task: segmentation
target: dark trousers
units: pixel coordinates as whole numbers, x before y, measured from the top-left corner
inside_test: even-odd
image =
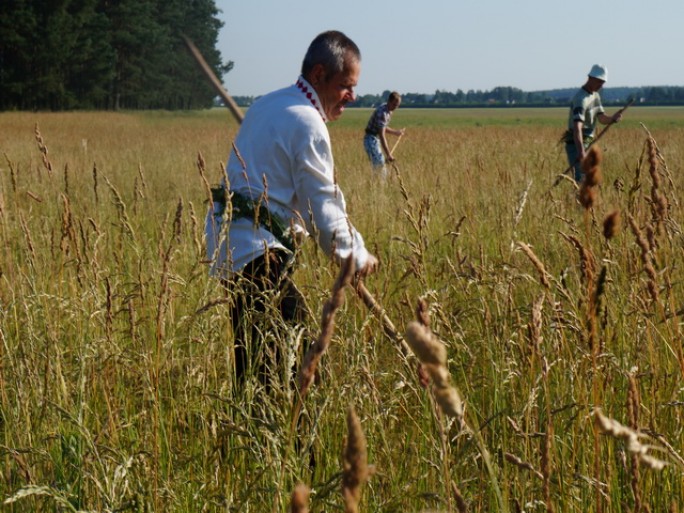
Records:
[[[286,332],[282,327],[286,325],[293,326],[304,322],[306,318],[305,301],[288,276],[288,257],[284,252],[276,250],[268,250],[265,254],[252,261],[238,274],[227,282],[227,286],[235,292],[231,314],[234,337],[234,349],[236,382],[243,382],[248,371],[258,372],[259,381],[268,386],[270,369],[280,369],[282,339]]]

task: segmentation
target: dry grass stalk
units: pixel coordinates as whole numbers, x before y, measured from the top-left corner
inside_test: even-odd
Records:
[[[406,328],[405,338],[412,350],[417,356],[432,379],[435,398],[442,411],[448,416],[457,419],[462,425],[464,413],[464,406],[458,391],[450,383],[450,375],[447,368],[447,354],[445,345],[433,334],[429,327],[417,321],[411,321]]]
[[[602,180],[602,175],[600,166],[602,159],[602,153],[598,146],[595,145],[590,148],[581,165],[584,172],[584,177],[582,181],[578,195],[578,199],[583,207],[588,210],[592,208],[595,202],[597,195],[597,188],[600,184]]]
[[[46,145],[40,132],[38,124],[36,123],[34,128],[35,138],[42,156],[43,165],[47,170],[49,175],[53,174],[52,173],[52,165],[48,157],[48,149]]]
[[[653,263],[653,255],[651,249],[652,246],[644,236],[636,221],[632,215],[628,213],[628,220],[633,233],[635,236],[637,243],[641,250],[641,259],[644,270],[648,278],[647,288],[654,304],[659,304],[659,291],[657,285],[657,275]]]
[[[68,164],[65,164],[64,168],[64,172],[63,177],[64,175],[64,192],[67,196],[69,193],[69,181]]]
[[[625,442],[628,451],[637,456],[640,463],[654,470],[662,470],[668,463],[657,459],[647,454],[648,450],[652,447],[641,443],[639,439],[643,437],[639,432],[616,421],[607,417],[598,408],[594,410],[593,414],[598,427],[602,432]]]
[[[541,282],[547,289],[550,288],[549,273],[545,269],[543,264],[528,245],[524,243],[519,241],[518,245],[530,260],[539,273]]]
[[[628,213],[628,221],[638,244],[641,250],[641,254],[642,262],[650,259],[650,254],[651,248],[650,244],[643,234],[636,221],[632,215]]]
[[[526,188],[521,196],[518,204],[516,208],[513,226],[517,227],[522,217],[527,200],[529,191],[533,183],[531,179],[528,183]]]
[[[34,245],[30,230],[23,215],[20,215],[19,219],[21,227],[25,237],[30,258],[29,259],[29,264],[33,267],[35,266],[36,258],[35,245]]]
[[[467,513],[468,510],[466,501],[456,483],[452,481],[451,483],[452,487],[452,492],[456,502],[456,506],[459,513]]]
[[[367,461],[367,443],[358,418],[353,407],[350,407],[347,414],[347,426],[348,430],[347,441],[344,452],[343,459],[342,495],[344,500],[346,513],[358,513],[358,507],[361,497],[362,489],[363,485],[367,482],[371,474]]]
[[[663,229],[663,222],[668,216],[669,205],[666,196],[660,190],[660,178],[658,152],[656,143],[652,136],[648,137],[647,142],[649,157],[649,171],[652,183],[651,192],[651,207],[653,218],[656,223],[657,228],[659,232]]]
[[[214,208],[213,197],[211,191],[211,187],[206,177],[205,170],[206,172],[206,166],[204,158],[200,151],[198,152],[197,159],[197,166],[201,179],[203,185],[204,191],[209,203],[209,207],[212,212]]]
[[[673,205],[679,206],[679,200],[676,193],[672,175],[669,169],[661,151],[652,135],[643,123],[640,124],[647,134],[647,147],[649,154],[649,160],[651,157],[651,145],[654,151],[653,155],[656,166],[659,172],[666,177],[670,188],[670,200]]]
[[[142,164],[138,164],[138,175],[140,178],[142,184],[141,197],[145,197],[143,192],[147,190],[147,185],[143,171]]]
[[[290,502],[289,513],[308,513],[309,511],[308,505],[310,493],[310,489],[305,485],[299,482],[296,486],[292,493]]]
[[[74,248],[77,257],[80,257],[78,247],[76,234],[73,223],[73,219],[68,195],[62,194],[63,210],[61,224],[61,232],[60,249],[64,255],[69,256],[70,252],[70,246]]]
[[[608,280],[607,275],[607,268],[604,264],[601,269],[597,278],[592,298],[592,304],[594,308],[594,314],[598,317],[600,312],[601,306],[601,302],[605,291],[605,287]],[[601,347],[601,351],[603,351],[603,347]]]
[[[174,218],[173,225],[173,236],[177,243],[180,241],[180,237],[182,233],[182,215],[184,206],[182,198],[179,198],[177,205],[176,213]]]
[[[590,249],[587,249],[577,237],[573,235],[568,235],[561,232],[561,235],[567,240],[572,243],[579,253],[582,273],[585,283],[592,284],[596,273],[596,261],[594,256]]]
[[[30,191],[26,191],[26,193],[30,198],[39,203],[42,203],[42,198],[35,194]]]
[[[133,193],[133,211],[136,215],[138,212],[137,206],[138,200],[144,198],[144,194],[140,186],[138,177],[134,178]]]
[[[321,332],[319,336],[306,353],[298,379],[300,396],[304,397],[314,380],[318,364],[329,345],[334,331],[334,322],[336,311],[344,304],[344,288],[350,284],[354,273],[354,267],[353,256],[350,256],[342,262],[341,268],[335,283],[333,287],[331,297],[324,305],[322,315],[321,328]]]
[[[541,345],[543,340],[542,331],[542,311],[545,297],[542,293],[534,303],[532,309],[532,316],[530,324],[528,326],[528,331],[531,343],[538,357],[541,358]]]
[[[621,215],[619,210],[614,210],[605,217],[603,225],[603,234],[606,239],[609,240],[615,237],[619,233],[621,226]]]
[[[135,233],[131,224],[127,211],[126,205],[118,191],[105,176],[105,180],[114,198],[114,203],[119,213],[122,224],[126,231],[132,239],[135,239]]]
[[[106,299],[105,303],[106,307],[105,312],[105,329],[107,341],[112,342],[114,315],[114,305],[112,289],[111,284],[109,277],[105,277],[105,283]]]
[[[652,248],[654,254],[656,250],[657,250],[659,246],[657,236],[657,227],[654,227],[651,223],[645,224],[644,230],[646,233],[646,237],[649,243],[650,248]]]
[[[595,187],[580,187],[578,194],[578,199],[580,203],[586,210],[590,210],[593,206],[596,201],[598,195]]]
[[[98,183],[98,175],[97,166],[95,162],[93,165],[92,175],[93,177],[93,190],[95,202],[97,204],[99,204]]]
[[[544,476],[541,472],[534,468],[532,464],[524,461],[515,455],[508,452],[504,452],[504,456],[507,461],[520,468],[530,471],[534,476],[543,481],[544,480]]]
[[[420,298],[418,301],[416,311],[416,319],[424,326],[429,328],[431,323],[430,318],[428,304],[424,298]]]
[[[132,342],[136,342],[137,338],[136,333],[137,333],[136,326],[136,313],[134,304],[133,300],[130,296],[127,301],[127,305],[129,326],[129,337]]]
[[[574,245],[579,252],[581,269],[582,271],[587,293],[587,322],[588,344],[594,353],[598,350],[597,337],[596,302],[596,260],[591,250],[584,246],[576,236],[572,235],[567,235],[561,232],[561,235]]]
[[[16,173],[15,168],[12,162],[6,153],[3,153],[4,156],[9,168],[10,172],[10,179],[12,187],[13,193],[16,193],[17,189]]]
[[[592,145],[581,164],[582,169],[585,174],[584,180],[591,186],[599,185],[601,176],[596,174],[598,167],[599,169],[603,159],[602,152],[598,146]]]
[[[194,204],[191,202],[188,203],[189,210],[189,214],[191,225],[191,231],[193,235],[193,240],[195,245],[195,249],[198,255],[202,253],[202,241],[203,233],[200,232],[201,228],[194,208]]]
[[[162,268],[159,293],[158,295],[156,321],[157,330],[158,358],[162,340],[165,336],[165,317],[170,301],[170,265],[175,245],[180,241],[182,215],[183,207],[183,202],[180,198],[177,205],[176,213],[172,225],[172,233],[166,250],[161,253],[162,259]],[[162,239],[165,231],[162,228]]]
[[[638,413],[640,401],[636,380],[634,372],[630,372],[628,377],[629,383],[627,401],[627,408],[629,427],[635,431],[638,429]],[[639,463],[637,454],[632,454],[630,460],[630,467],[629,469],[631,476],[630,482],[634,499],[634,511],[640,511],[642,506],[641,493],[639,485],[640,480]]]
[[[550,487],[552,470],[551,457],[551,444],[553,436],[553,427],[550,420],[547,423],[547,427],[545,435],[543,438],[543,444],[541,454],[541,460],[540,465],[543,478],[543,491],[546,508],[547,513],[554,513],[555,510],[551,498],[551,485]]]

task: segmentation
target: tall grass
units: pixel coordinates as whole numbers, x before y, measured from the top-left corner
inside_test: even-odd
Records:
[[[397,162],[385,183],[372,175],[360,141],[368,112],[350,110],[331,130],[338,176],[354,223],[381,261],[381,272],[365,282],[402,334],[413,325],[419,303],[422,322],[445,349],[446,359],[434,382],[383,331],[383,327],[346,286],[317,361],[317,377],[302,395],[291,385],[293,362],[302,362],[305,332],[320,334],[322,313],[339,271],[311,242],[304,246],[295,279],[313,311],[306,331],[279,331],[283,359],[268,390],[252,375],[241,388],[234,384],[229,310],[232,293],[208,276],[203,237],[208,184],[218,182],[237,127],[222,110],[189,114],[147,113],[0,114],[0,496],[7,511],[456,511],[548,511],[577,512],[678,511],[684,503],[682,297],[682,111],[634,108],[602,141],[601,179],[587,203],[566,180],[552,188],[556,175],[568,166],[558,141],[565,122],[565,110],[397,111],[392,124],[408,128],[395,152]],[[462,416],[444,415],[435,398],[452,387],[460,392]],[[355,465],[363,470],[359,488],[348,471]]]

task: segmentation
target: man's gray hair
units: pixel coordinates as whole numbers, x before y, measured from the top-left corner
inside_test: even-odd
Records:
[[[302,76],[307,77],[315,65],[321,64],[325,70],[327,79],[345,70],[349,57],[357,62],[361,60],[361,54],[357,45],[348,37],[343,32],[332,30],[321,33],[311,42],[303,61],[301,71]]]

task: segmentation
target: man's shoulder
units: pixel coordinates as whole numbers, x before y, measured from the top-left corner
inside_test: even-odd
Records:
[[[597,92],[590,92],[583,88],[580,88],[573,97],[572,104],[574,106],[582,105],[595,100],[600,97]]]
[[[293,86],[280,89],[267,94],[259,98],[249,109],[254,114],[287,118],[293,118],[289,121],[294,122],[298,120],[320,120],[321,116],[313,105]]]

